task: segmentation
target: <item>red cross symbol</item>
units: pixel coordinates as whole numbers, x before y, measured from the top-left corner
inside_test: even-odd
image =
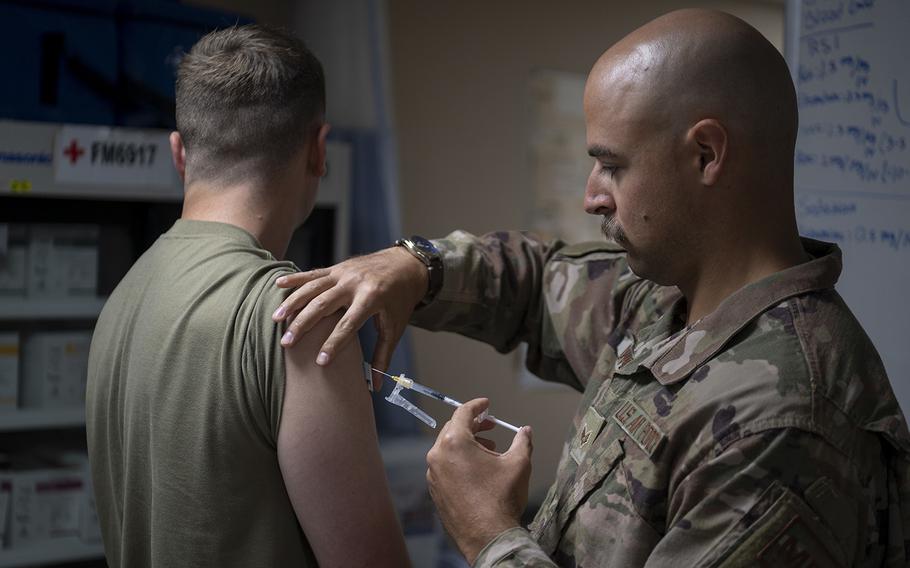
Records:
[[[64,149],[63,154],[69,158],[71,164],[75,164],[79,158],[85,153],[85,150],[78,145],[76,139],[72,139],[69,145]]]

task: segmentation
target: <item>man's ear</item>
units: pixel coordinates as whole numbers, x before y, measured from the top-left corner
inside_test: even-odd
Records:
[[[179,132],[175,131],[170,134],[169,139],[172,158],[175,167],[180,177],[181,181],[185,181],[185,172],[186,162],[185,147],[183,143],[182,138]]]
[[[696,164],[700,173],[702,184],[709,186],[716,184],[726,164],[725,160],[728,143],[727,131],[717,119],[702,119],[688,130],[687,137],[692,147],[696,152]]]
[[[328,123],[324,123],[319,128],[316,134],[315,141],[310,154],[310,168],[317,177],[324,177],[327,173],[326,151],[327,137],[331,127]]]

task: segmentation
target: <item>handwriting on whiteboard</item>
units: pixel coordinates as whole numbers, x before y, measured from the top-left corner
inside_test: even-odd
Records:
[[[896,252],[904,252],[910,250],[910,226],[903,228],[885,228],[862,225],[857,225],[848,228],[830,227],[808,227],[800,230],[803,236],[824,241],[842,244],[847,243],[865,246],[869,246],[892,250]]]
[[[870,50],[868,38],[876,32],[875,10],[882,0],[803,0],[800,10],[800,45],[798,66],[794,73],[797,86],[800,126],[795,163],[798,183],[801,177],[830,185],[831,189],[844,188],[888,192],[901,197],[910,195],[910,132],[909,99],[902,101],[901,77],[894,75],[893,66],[879,65],[874,50]]]
[[[865,221],[866,217],[861,211],[861,205],[857,200],[845,199],[837,199],[808,195],[800,195],[795,202],[800,224],[800,233],[807,237],[842,244],[848,244],[873,247],[900,252],[910,252],[910,224],[891,226],[881,222],[871,223]]]

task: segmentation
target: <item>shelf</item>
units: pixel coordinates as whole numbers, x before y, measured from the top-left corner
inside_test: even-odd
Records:
[[[138,129],[101,126],[90,127],[58,123],[0,120],[0,151],[9,155],[36,158],[22,162],[12,161],[0,162],[0,181],[17,180],[25,182],[15,195],[25,198],[81,198],[132,201],[178,202],[183,201],[183,185],[176,171],[171,165],[167,139],[168,131],[159,129]],[[105,172],[88,177],[60,175],[71,163],[56,143],[58,138],[63,137],[67,140],[78,139],[77,147],[88,148],[95,142],[108,139],[111,135],[121,140],[155,145],[162,159],[157,162],[164,171],[157,167],[141,175],[133,174],[125,177],[115,169],[104,168]]]
[[[58,409],[24,409],[4,411],[0,411],[0,433],[14,431],[49,429],[72,427],[85,427],[85,413],[84,408],[60,408]]]
[[[99,315],[107,298],[42,298],[2,297],[0,301],[0,320],[38,320],[61,319],[93,319]]]
[[[50,540],[26,548],[13,550],[0,550],[0,568],[23,567],[62,562],[71,562],[104,558],[104,553],[102,543],[85,543],[76,537],[69,537]]]

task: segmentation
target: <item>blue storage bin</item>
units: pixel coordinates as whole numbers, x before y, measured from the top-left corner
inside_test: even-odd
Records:
[[[0,60],[0,75],[3,79],[3,87],[0,91],[0,117],[27,120],[101,124],[113,124],[114,113],[111,102],[85,82],[115,84],[117,75],[116,27],[109,2],[86,2],[80,10],[63,9],[77,3],[58,0],[61,10],[10,3],[0,3],[0,52],[7,55]]]
[[[106,16],[112,15],[122,0],[0,0],[0,5],[5,4],[24,4],[33,7],[51,10],[58,10],[72,12],[80,12],[84,14]],[[149,0],[155,2],[163,0],[161,0]]]
[[[223,12],[183,5],[173,2],[156,2],[152,0],[131,0],[120,5],[119,33],[122,79],[134,87],[133,104],[126,108],[117,118],[118,124],[129,126],[154,127],[173,127],[173,101],[175,94],[176,69],[180,59],[198,39],[210,31],[239,23],[247,23],[252,20]]]
[[[215,10],[183,5],[173,0],[43,0],[35,2],[0,0],[0,49],[9,56],[0,61],[0,75],[4,78],[0,96],[0,118],[43,121],[152,127],[172,127],[175,72],[180,58],[200,37],[211,30],[251,20]]]

